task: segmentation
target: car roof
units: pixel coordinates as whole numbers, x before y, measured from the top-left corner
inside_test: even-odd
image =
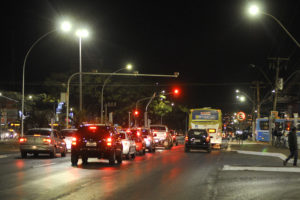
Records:
[[[56,129],[46,128],[30,128],[32,129],[28,129],[28,131],[31,130],[39,130],[50,131],[54,130],[52,131],[56,131]]]

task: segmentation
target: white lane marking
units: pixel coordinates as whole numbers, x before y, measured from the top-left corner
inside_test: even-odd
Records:
[[[40,165],[34,166],[33,165],[34,168],[41,167],[48,166],[56,164],[57,163],[49,163],[47,164]]]
[[[0,159],[3,158],[5,158],[9,156],[7,155],[0,155]]]
[[[258,171],[275,172],[289,172],[300,173],[300,168],[294,167],[264,167],[246,166],[236,166],[224,165],[223,169],[221,170],[226,171]]]
[[[238,153],[243,154],[255,155],[264,156],[268,156],[277,157],[283,160],[284,160],[288,157],[283,154],[281,153],[276,153],[264,152],[248,151],[243,151],[237,150]]]

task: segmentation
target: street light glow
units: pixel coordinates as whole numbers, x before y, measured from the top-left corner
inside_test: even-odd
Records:
[[[127,70],[131,70],[132,69],[132,65],[131,64],[127,64],[126,68]]]
[[[239,93],[240,91],[238,89],[234,92]]]
[[[246,100],[245,96],[242,96],[238,99],[242,102],[244,102]]]
[[[248,10],[249,12],[252,16],[256,16],[259,12],[259,7],[256,5],[251,5]]]
[[[89,34],[87,30],[85,29],[80,29],[76,31],[76,35],[81,38],[85,38],[88,37]]]
[[[66,21],[64,21],[61,25],[61,29],[65,32],[66,32],[70,31],[72,26],[71,26],[70,22]]]

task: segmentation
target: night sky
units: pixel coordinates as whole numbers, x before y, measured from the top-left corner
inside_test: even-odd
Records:
[[[298,48],[274,20],[266,16],[251,18],[246,13],[246,7],[251,1],[236,0],[216,1],[133,1],[129,0],[125,1],[68,1],[61,0],[49,1],[22,1],[10,0],[7,6],[2,6],[2,59],[0,82],[0,89],[21,91],[22,64],[27,51],[33,43],[42,35],[56,28],[59,19],[70,19],[73,24],[80,24],[87,27],[91,30],[90,37],[82,41],[83,64],[83,71],[94,69],[101,71],[113,72],[130,62],[134,65],[135,69],[141,73],[170,74],[174,72],[180,72],[180,77],[176,79],[165,80],[159,79],[155,81],[164,84],[178,84],[182,89],[182,97],[177,101],[190,107],[197,107],[210,106],[232,111],[238,107],[234,94],[234,88],[240,88],[252,95],[251,82],[257,79],[264,81],[264,77],[256,70],[248,65],[254,64],[260,67],[273,79],[274,71],[268,67],[268,57],[290,57],[287,69],[281,72],[282,77],[288,76],[290,72],[299,67],[300,61]],[[46,37],[33,49],[28,58],[26,69],[26,91],[33,87],[40,87],[40,83],[51,73],[60,72],[78,71],[78,42],[76,36],[56,32]],[[260,2],[264,11],[273,15],[281,21],[297,40],[300,40],[300,1],[265,0]]]

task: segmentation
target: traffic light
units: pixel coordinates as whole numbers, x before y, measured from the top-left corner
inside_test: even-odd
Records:
[[[133,112],[135,117],[138,117],[139,113],[139,112],[140,111],[136,110]]]
[[[180,89],[178,88],[174,88],[173,90],[173,94],[176,96],[178,96],[180,93]]]

